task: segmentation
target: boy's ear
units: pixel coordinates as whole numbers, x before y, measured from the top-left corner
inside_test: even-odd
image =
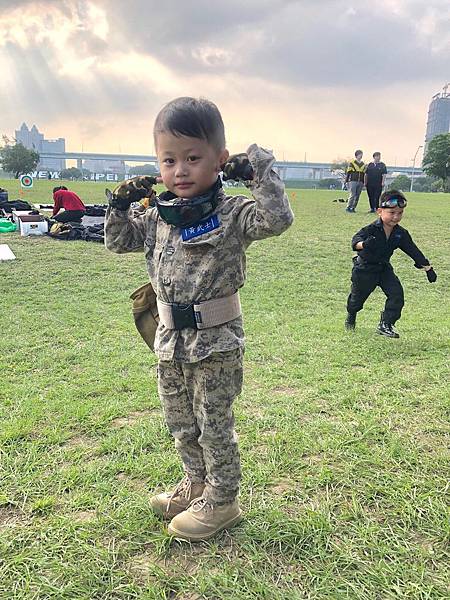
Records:
[[[221,167],[228,159],[230,155],[229,156],[229,151],[226,149],[225,149],[220,153],[219,158],[219,162],[218,171],[222,171],[222,167]]]
[[[383,214],[382,213],[382,209],[381,208],[377,208],[376,211],[378,214],[379,215]]]

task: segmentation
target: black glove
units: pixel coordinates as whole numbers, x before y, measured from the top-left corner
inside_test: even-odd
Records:
[[[370,236],[365,240],[363,242],[363,248],[364,250],[375,251],[377,247],[377,240],[375,236]]]
[[[437,275],[433,268],[430,268],[430,269],[426,271],[426,275],[430,283],[434,283],[437,279]]]
[[[241,153],[239,154],[231,155],[222,167],[223,175],[223,180],[233,180],[237,181],[241,180],[248,181],[253,179],[253,170],[249,161],[247,153]]]
[[[120,183],[112,192],[108,189],[105,191],[110,207],[125,211],[129,208],[132,203],[137,202],[146,197],[151,198],[155,193],[151,187],[157,183],[156,177],[146,176],[138,176]]]

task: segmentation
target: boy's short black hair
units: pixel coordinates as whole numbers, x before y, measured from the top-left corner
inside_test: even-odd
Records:
[[[53,193],[57,192],[58,191],[63,190],[68,191],[68,188],[65,186],[59,186],[54,188],[53,189]]]
[[[354,152],[355,157],[359,154],[361,154],[362,156],[363,152],[363,151],[359,149],[355,150],[355,154]]]
[[[375,156],[381,156],[381,152],[377,151],[373,153],[373,158],[375,158]]]
[[[212,102],[203,98],[198,99],[190,97],[180,97],[171,101],[163,107],[156,117],[153,132],[156,146],[156,139],[158,134],[168,132],[176,136],[184,136],[202,139],[214,146],[218,150],[223,150],[225,147],[225,136],[223,120],[217,106]]]

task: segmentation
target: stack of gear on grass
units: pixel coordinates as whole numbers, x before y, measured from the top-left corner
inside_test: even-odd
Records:
[[[0,216],[8,217],[12,215],[12,210],[19,211],[32,211],[32,206],[28,202],[18,199],[16,200],[0,200]]]
[[[104,224],[99,224],[87,226],[76,222],[70,223],[53,223],[47,235],[50,237],[57,239],[70,241],[79,240],[90,241],[104,243]]]
[[[95,204],[93,205],[85,205],[85,216],[105,216],[107,207],[109,205],[101,205]],[[49,209],[53,210],[54,206],[55,205],[43,204],[36,205],[41,209]]]
[[[97,216],[95,217],[105,216],[106,214],[107,205],[100,205],[94,204],[96,205],[86,205],[85,208],[85,216]]]
[[[106,217],[105,232],[106,247],[117,254],[144,249],[151,286],[138,294],[135,317],[149,309],[148,328],[144,334],[158,357],[158,387],[167,423],[183,462],[185,477],[173,491],[154,496],[151,500],[153,511],[170,520],[169,533],[177,537],[193,541],[208,539],[222,529],[239,521],[241,513],[237,500],[241,470],[232,406],[242,387],[244,335],[239,293],[246,276],[246,249],[254,241],[282,234],[291,224],[293,216],[283,183],[273,169],[274,159],[271,153],[254,144],[243,154],[230,158],[223,167],[224,179],[245,180],[254,197],[225,195],[219,177],[213,185],[185,198],[168,190],[156,198],[152,188],[155,180],[140,177],[126,182],[108,196],[110,204]],[[187,145],[196,143],[200,137],[171,136],[167,134],[168,143],[173,143],[175,156],[179,151],[181,168],[189,174],[190,164],[180,157],[188,154]],[[128,207],[141,196],[149,197],[156,205],[137,217]],[[207,153],[213,147],[206,142]]]
[[[425,270],[429,283],[436,282],[437,276],[428,260],[414,243],[409,232],[398,224],[403,215],[403,211],[407,204],[405,196],[400,191],[392,190],[383,194],[380,199],[380,206],[377,210],[379,219],[358,231],[352,238],[352,249],[358,253],[353,259],[353,266],[351,278],[352,284],[351,291],[347,301],[347,317],[345,323],[346,328],[350,330],[355,329],[356,315],[362,308],[369,295],[379,286],[386,296],[385,308],[381,315],[377,330],[379,334],[392,338],[398,338],[399,334],[395,331],[394,325],[400,317],[404,302],[404,295],[403,288],[390,263],[390,259],[394,251],[399,248],[414,260],[416,268]]]

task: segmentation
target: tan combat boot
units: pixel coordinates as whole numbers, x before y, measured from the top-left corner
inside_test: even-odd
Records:
[[[172,492],[165,492],[152,497],[150,500],[150,504],[154,512],[164,519],[171,519],[188,508],[191,502],[195,499],[201,497],[205,486],[205,483],[192,483],[187,475],[175,488]]]
[[[188,509],[173,518],[168,527],[169,534],[179,538],[191,541],[200,541],[208,539],[212,537],[224,528],[230,528],[241,520],[242,511],[240,509],[237,501],[223,505],[211,505],[205,498],[201,497],[193,501],[190,505]]]

